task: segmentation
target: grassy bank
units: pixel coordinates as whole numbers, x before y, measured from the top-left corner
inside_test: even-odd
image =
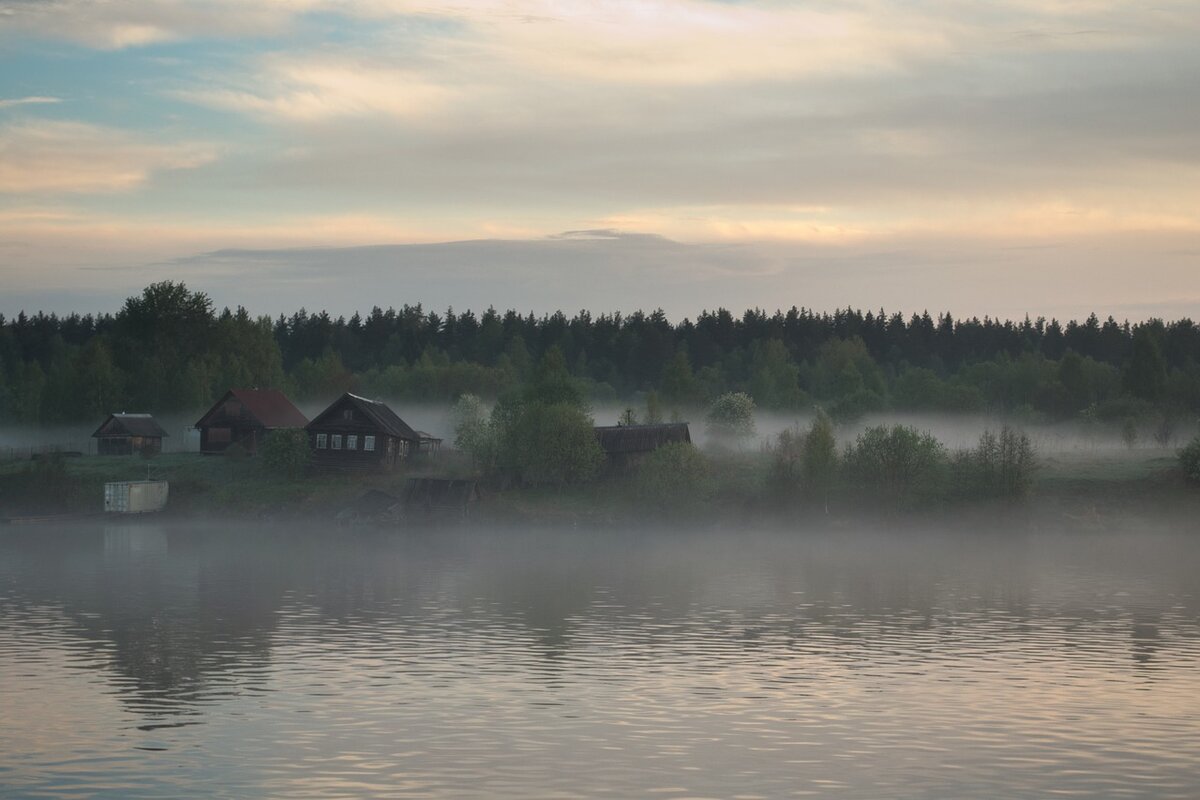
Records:
[[[270,472],[259,460],[201,456],[197,454],[168,454],[149,459],[114,456],[93,456],[55,460],[0,463],[0,517],[40,514],[81,514],[101,512],[105,482],[153,479],[170,482],[169,515],[220,517],[224,516],[275,517],[331,515],[371,487],[397,491],[404,481],[404,474],[368,475],[314,474],[294,480]]]
[[[370,488],[397,495],[411,475],[465,476],[470,465],[452,456],[384,474],[311,474],[292,480],[267,470],[261,460],[172,454],[149,459],[95,456],[43,461],[0,462],[0,518],[45,514],[84,514],[101,512],[104,482],[152,478],[170,481],[169,516],[269,519],[331,519]],[[588,484],[487,489],[475,518],[497,522],[577,525],[628,524],[640,521],[722,521],[770,518],[796,523],[825,513],[824,503],[803,503],[772,485],[770,457],[758,452],[711,457],[704,487],[668,499],[642,485],[638,474],[611,475]],[[935,512],[1024,507],[1084,519],[1105,513],[1173,510],[1183,513],[1200,513],[1200,489],[1184,480],[1174,453],[1165,449],[1052,452],[1039,457],[1031,493],[1017,504],[956,498],[921,510]],[[829,515],[835,518],[871,513],[856,497],[835,490],[828,498]]]

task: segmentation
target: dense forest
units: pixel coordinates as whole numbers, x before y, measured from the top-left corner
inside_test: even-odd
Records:
[[[596,402],[646,400],[665,409],[697,407],[728,391],[746,391],[761,409],[798,410],[820,404],[836,418],[852,418],[875,410],[986,411],[1046,420],[1184,420],[1200,413],[1200,329],[1190,319],[1133,324],[1091,316],[1083,321],[978,319],[851,310],[823,313],[795,307],[785,311],[750,310],[738,316],[722,308],[673,324],[663,313],[523,315],[514,311],[434,312],[409,304],[345,318],[300,310],[290,316],[256,317],[243,309],[216,311],[209,297],[180,283],[163,282],[148,287],[114,314],[57,316],[39,313],[0,319],[0,424],[43,424],[92,421],[113,410],[179,412],[199,410],[230,386],[281,387],[300,400],[326,400],[345,390],[392,399],[448,402],[465,393],[495,399],[524,385],[545,353],[557,348],[583,394]]]

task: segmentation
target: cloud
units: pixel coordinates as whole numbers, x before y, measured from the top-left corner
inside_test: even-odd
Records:
[[[317,57],[290,58],[272,57],[263,60],[251,85],[216,88],[187,89],[174,92],[176,97],[212,107],[250,113],[274,119],[313,121],[334,117],[357,117],[375,115],[410,118],[426,116],[440,111],[452,94],[451,90],[428,80],[415,70],[373,62],[362,58],[334,59]]]
[[[483,309],[490,305],[536,312],[665,309],[675,320],[718,305],[729,308],[806,306],[820,310],[851,306],[906,312],[949,310],[955,314],[1019,318],[1025,314],[1081,318],[1091,311],[1133,318],[1193,315],[1200,288],[1195,278],[1195,254],[1200,248],[1200,232],[1168,232],[1149,242],[1139,234],[1090,234],[1051,241],[1016,236],[982,245],[975,237],[902,234],[849,245],[789,242],[684,243],[661,236],[601,231],[528,239],[488,239],[358,247],[231,248],[154,261],[135,261],[128,250],[106,270],[60,268],[9,274],[0,313],[11,314],[35,300],[47,302],[47,285],[64,290],[53,310],[113,307],[151,281],[175,278],[210,293],[219,305],[244,305],[255,313],[289,313],[303,306],[347,315],[370,307],[421,303],[430,308]],[[138,232],[122,231],[112,242],[127,248]],[[142,230],[141,247],[156,246],[156,230]],[[0,240],[7,235],[0,219]]]
[[[66,40],[98,49],[115,50],[209,36],[258,36],[286,31],[299,15],[315,7],[317,3],[304,0],[109,0],[105,2],[91,2],[87,0],[10,0],[0,3],[0,32],[7,30],[17,35]]]
[[[61,98],[45,96],[28,96],[19,98],[0,98],[0,109],[26,105],[51,104],[56,104],[62,102]]]
[[[140,134],[78,122],[52,121],[31,121],[0,126],[0,193],[16,194],[57,192],[80,193],[125,191],[145,184],[156,171],[190,169],[212,161],[217,154],[212,146],[190,142],[158,143]]]

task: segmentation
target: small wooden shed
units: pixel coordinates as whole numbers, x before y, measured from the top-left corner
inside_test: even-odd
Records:
[[[422,451],[422,435],[417,433],[383,402],[346,393],[317,416],[307,427],[314,466],[324,469],[365,470],[388,469],[403,459]]]
[[[211,454],[222,453],[235,442],[251,453],[255,453],[270,431],[282,429],[302,429],[309,421],[282,392],[275,390],[247,389],[231,389],[194,425],[200,432],[200,449],[202,453]]]
[[[636,465],[644,456],[666,444],[675,443],[691,443],[689,426],[687,422],[634,425],[599,426],[594,429],[599,444],[612,468],[624,468]]]
[[[111,413],[104,422],[91,436],[97,440],[97,453],[103,455],[159,454],[162,449],[162,439],[168,435],[150,413]]]

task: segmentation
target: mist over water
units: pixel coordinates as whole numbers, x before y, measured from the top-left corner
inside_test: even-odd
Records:
[[[1033,520],[985,530],[956,525],[812,531],[437,530],[414,535],[224,525],[112,525],[0,533],[0,784],[6,795],[369,797],[708,796],[1043,797],[1052,792],[1084,796],[1193,797],[1200,780],[1200,542],[1178,523],[1145,520],[1079,534]]]

